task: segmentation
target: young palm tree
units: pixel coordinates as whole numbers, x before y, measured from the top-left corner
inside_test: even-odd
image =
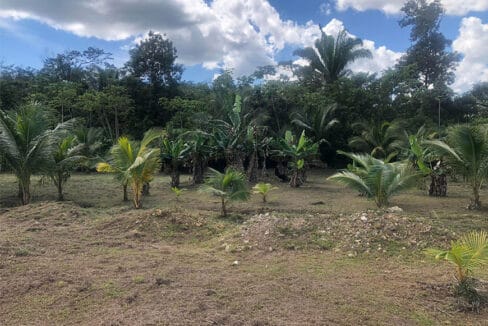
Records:
[[[463,236],[457,241],[451,243],[451,248],[448,250],[429,249],[425,252],[439,260],[445,260],[455,265],[456,269],[455,276],[457,281],[461,284],[466,281],[476,268],[488,265],[488,233],[485,231],[481,231],[477,232],[471,232]]]
[[[29,204],[31,198],[30,187],[31,174],[42,172],[47,172],[52,166],[53,161],[52,156],[52,136],[62,129],[64,125],[59,125],[53,130],[49,129],[49,123],[44,108],[37,103],[31,103],[14,112],[5,112],[0,110],[0,152],[2,153],[6,163],[16,176],[18,181],[19,189],[19,195],[22,205]]]
[[[112,147],[111,152],[111,161],[108,163],[98,163],[97,168],[97,172],[102,172],[115,173],[117,179],[121,182],[124,187],[128,185],[132,188],[133,196],[133,204],[136,209],[142,208],[142,193],[143,185],[153,180],[154,174],[161,168],[160,153],[160,148],[151,148],[150,144],[154,141],[162,137],[162,132],[153,129],[146,132],[143,139],[140,143],[136,142],[131,142],[127,137],[120,137],[117,144]]]
[[[64,201],[63,186],[67,181],[70,176],[71,171],[86,158],[80,154],[84,144],[78,144],[75,135],[67,135],[69,136],[62,137],[58,139],[54,146],[53,155],[54,162],[48,174],[58,191],[58,201]]]
[[[297,112],[291,116],[293,117],[291,122],[297,126],[309,132],[315,141],[320,143],[327,142],[327,135],[331,128],[339,122],[338,120],[332,117],[333,114],[337,107],[336,103],[331,105],[328,105],[310,114],[306,113]]]
[[[86,156],[86,160],[83,161],[81,166],[84,170],[88,170],[93,168],[100,159],[101,152],[103,148],[104,144],[103,129],[101,128],[89,127],[81,126],[74,129],[73,132],[80,146],[80,155]]]
[[[180,181],[180,169],[183,164],[187,158],[190,148],[182,139],[172,140],[166,138],[162,141],[161,154],[164,166],[170,174],[171,178],[171,187],[179,187]]]
[[[352,125],[353,129],[360,130],[360,135],[352,137],[349,141],[349,146],[353,149],[368,153],[372,156],[379,159],[385,159],[388,161],[395,157],[398,153],[398,149],[405,145],[402,141],[403,135],[400,128],[396,123],[384,122],[379,124],[358,122]]]
[[[205,193],[209,193],[215,196],[220,197],[221,201],[221,210],[222,216],[227,217],[227,208],[226,208],[228,201],[244,201],[248,200],[250,196],[250,192],[247,186],[246,177],[242,172],[235,171],[231,169],[227,169],[225,173],[221,173],[211,168],[211,176],[206,180],[205,184],[201,186],[200,190]]]
[[[189,148],[188,153],[191,162],[192,168],[192,184],[202,184],[204,181],[204,174],[211,151],[211,147],[209,145],[209,140],[211,137],[211,135],[203,131],[199,130],[189,131],[181,135],[187,142]]]
[[[469,206],[470,209],[477,209],[481,208],[480,194],[479,193],[483,182],[488,176],[488,125],[482,125],[478,126],[458,125],[448,129],[447,144],[439,141],[429,141],[429,145],[446,154],[450,158],[449,163],[455,171],[467,177],[471,185],[473,197]]]
[[[269,183],[264,183],[262,182],[257,184],[252,188],[253,190],[253,194],[260,194],[262,197],[263,204],[267,202],[267,196],[271,190],[275,190],[279,188],[273,186]]]
[[[347,65],[361,58],[371,58],[372,54],[369,50],[362,48],[362,39],[350,37],[346,30],[340,31],[336,37],[324,33],[321,27],[321,37],[315,41],[314,47],[309,47],[297,50],[294,53],[309,62],[309,66],[303,67],[302,72],[305,76],[310,78],[314,81],[319,81],[326,84],[336,82],[339,78],[348,74]]]
[[[387,206],[391,197],[395,194],[414,185],[418,174],[412,172],[408,164],[402,162],[386,163],[367,154],[358,154],[346,153],[339,151],[339,153],[349,157],[355,163],[355,167],[351,170],[337,173],[327,179],[336,181],[357,190],[369,198],[373,198],[378,207],[382,207]]]

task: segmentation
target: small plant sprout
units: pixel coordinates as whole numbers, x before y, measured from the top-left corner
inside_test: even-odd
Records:
[[[252,188],[253,190],[253,194],[260,194],[262,197],[263,204],[267,202],[267,197],[268,193],[272,190],[278,189],[278,188],[273,186],[269,183],[258,183]]]
[[[186,189],[181,189],[177,187],[172,187],[171,189],[172,191],[175,195],[176,201],[178,202],[180,197]]]

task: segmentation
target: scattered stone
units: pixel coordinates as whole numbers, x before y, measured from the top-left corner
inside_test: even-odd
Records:
[[[403,212],[403,209],[397,206],[392,206],[394,207],[389,207],[386,211],[389,213],[399,213]]]
[[[236,260],[231,264],[234,266],[236,266],[240,264],[241,263],[237,260]]]
[[[213,289],[208,289],[205,294],[207,295],[205,296],[212,296],[217,294],[217,292]]]

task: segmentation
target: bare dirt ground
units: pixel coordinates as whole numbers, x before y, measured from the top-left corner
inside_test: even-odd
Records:
[[[469,230],[488,229],[488,211],[473,212],[465,209],[469,201],[469,189],[461,183],[450,183],[449,198],[430,198],[418,189],[392,199],[392,204],[403,208],[405,212],[389,213],[375,208],[373,203],[342,187],[325,180],[325,173],[311,173],[309,184],[299,189],[291,189],[285,184],[275,183],[280,188],[270,195],[270,202],[264,206],[256,196],[248,202],[231,205],[232,216],[224,220],[218,216],[218,200],[199,193],[196,189],[186,185],[186,176],[182,178],[186,191],[178,203],[169,189],[168,178],[159,176],[152,184],[151,195],[144,200],[145,209],[136,211],[121,201],[121,187],[108,175],[75,175],[67,182],[65,203],[55,203],[55,188],[34,183],[34,203],[24,207],[15,207],[15,179],[9,175],[0,175],[0,325],[381,325],[488,325],[488,310],[477,313],[460,311],[451,291],[453,267],[430,260],[421,251],[428,247],[447,247],[449,241]],[[480,270],[476,276],[488,281],[488,270]],[[488,192],[484,190],[481,197],[488,203]]]

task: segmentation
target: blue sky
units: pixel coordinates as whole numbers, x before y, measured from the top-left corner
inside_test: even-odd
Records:
[[[49,0],[2,0],[0,4],[0,59],[3,63],[40,68],[43,59],[67,50],[83,50],[90,46],[102,48],[114,54],[115,64],[120,67],[128,58],[128,51],[151,29],[168,35],[178,49],[179,61],[185,65],[184,79],[195,81],[211,81],[221,68],[232,68],[237,75],[251,73],[257,66],[275,63],[284,60],[297,60],[292,55],[294,49],[310,45],[319,34],[318,24],[322,25],[325,31],[332,34],[344,27],[354,36],[362,38],[374,55],[373,59],[355,63],[350,67],[354,71],[365,71],[378,73],[393,65],[410,44],[408,30],[400,28],[398,24],[401,14],[402,0],[309,0],[305,1],[279,0],[169,0],[153,1],[83,0],[77,1]],[[442,0],[447,12],[440,29],[446,36],[454,41],[453,48],[464,56],[459,66],[454,89],[460,92],[467,90],[476,82],[488,80],[488,59],[479,53],[488,53],[488,0]]]

